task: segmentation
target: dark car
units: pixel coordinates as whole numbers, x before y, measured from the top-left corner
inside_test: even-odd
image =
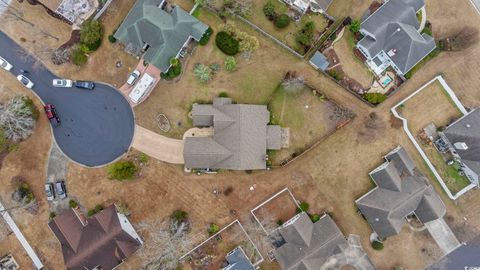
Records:
[[[95,88],[95,84],[93,82],[87,81],[76,81],[75,83],[75,87],[80,88],[91,90],[93,90]]]
[[[57,196],[61,199],[65,199],[67,197],[67,193],[64,181],[62,180],[60,180],[55,183],[55,188]]]
[[[44,109],[46,113],[48,119],[50,120],[55,119],[57,126],[60,125],[61,122],[58,116],[54,105],[52,104],[46,104],[44,107]]]

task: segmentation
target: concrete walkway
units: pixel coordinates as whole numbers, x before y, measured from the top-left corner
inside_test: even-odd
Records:
[[[136,126],[135,133],[133,141],[132,147],[152,157],[165,162],[175,164],[184,164],[183,151],[184,145],[183,140],[172,139],[161,135],[137,125]]]
[[[1,202],[0,203],[0,213],[4,219],[6,223],[19,241],[26,252],[31,259],[36,270],[37,269],[43,269],[43,265],[39,258],[22,233],[10,215]]]
[[[444,254],[448,254],[461,245],[458,240],[451,230],[450,228],[443,218],[439,219],[425,223],[426,228],[434,239],[438,246],[440,247]]]

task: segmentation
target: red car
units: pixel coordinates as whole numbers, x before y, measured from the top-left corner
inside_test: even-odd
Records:
[[[44,107],[47,117],[50,120],[55,119],[57,126],[60,125],[60,120],[56,112],[55,106],[52,104],[46,104]]]

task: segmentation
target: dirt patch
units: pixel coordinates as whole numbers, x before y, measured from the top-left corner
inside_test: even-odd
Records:
[[[360,143],[369,144],[385,135],[386,123],[374,112],[373,112],[363,119],[363,124],[362,128],[358,132],[357,137]]]

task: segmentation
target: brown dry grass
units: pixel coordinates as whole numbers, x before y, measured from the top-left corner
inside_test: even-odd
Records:
[[[433,122],[438,127],[443,127],[457,119],[463,115],[455,105],[443,88],[440,83],[437,81],[426,87],[426,88],[404,104],[405,108],[401,108],[401,114],[408,120],[410,129],[416,136],[424,127]]]
[[[344,28],[344,33],[342,38],[333,46],[338,57],[342,68],[345,74],[349,77],[357,81],[366,89],[370,87],[373,81],[374,77],[372,72],[368,70],[367,66],[356,57],[353,52],[354,44],[354,38],[352,34],[348,29],[349,28]]]
[[[354,19],[360,19],[360,18],[370,5],[372,1],[370,0],[334,0],[330,6],[327,11],[328,14],[338,19],[348,16],[352,17]]]

